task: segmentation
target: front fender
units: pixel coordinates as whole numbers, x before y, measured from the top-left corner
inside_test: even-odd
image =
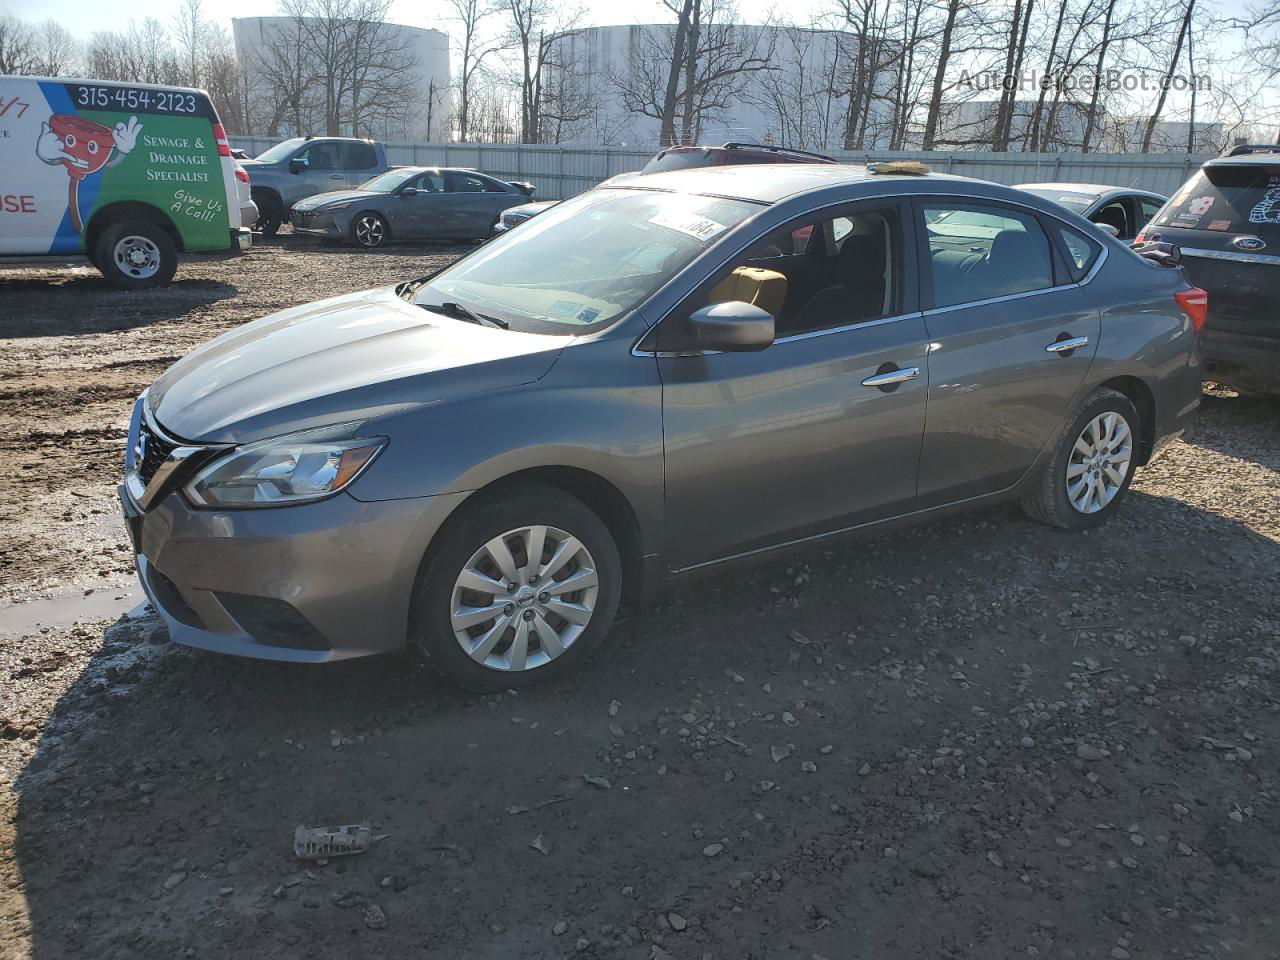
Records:
[[[372,467],[349,488],[352,496],[367,501],[401,499],[476,491],[521,471],[544,467],[566,467],[589,472],[612,484],[629,502],[643,532],[660,528],[664,494],[663,441],[661,415],[661,386],[653,357],[631,356],[628,339],[582,341],[566,348],[552,370],[539,381],[502,390],[449,399],[382,417],[365,425],[368,433],[389,436],[391,443]]]

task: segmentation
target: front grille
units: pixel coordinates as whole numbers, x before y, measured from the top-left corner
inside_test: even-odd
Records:
[[[176,445],[152,429],[144,416],[139,425],[138,441],[135,450],[135,459],[139,477],[144,487],[149,484],[158,469],[169,457]]]

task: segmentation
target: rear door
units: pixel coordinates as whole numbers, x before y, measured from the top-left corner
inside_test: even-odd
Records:
[[[921,456],[919,490],[922,508],[1004,490],[1021,479],[1060,426],[1080,388],[1097,348],[1101,319],[1085,288],[1077,284],[1105,249],[1098,243],[1045,217],[1054,232],[1066,229],[1085,252],[1081,274],[1073,273],[1034,211],[997,202],[923,199],[914,202],[921,260],[926,263],[924,320],[930,342],[928,415]]]
[[[492,195],[488,194],[484,178],[460,171],[447,171],[445,175],[446,191],[452,196],[449,207],[451,238],[470,239],[488,236],[489,227],[495,215]]]
[[[377,154],[374,144],[364,141],[338,141],[336,145],[338,149],[338,161],[347,186],[356,189],[379,172]]]

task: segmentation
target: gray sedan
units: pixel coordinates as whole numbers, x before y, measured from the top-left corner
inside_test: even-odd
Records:
[[[244,656],[316,662],[415,647],[460,685],[493,691],[565,674],[605,641],[621,601],[640,602],[660,583],[736,559],[1013,500],[1047,525],[1078,531],[1097,527],[1120,511],[1135,472],[1183,429],[1199,404],[1201,375],[1194,347],[1207,302],[1178,269],[1161,269],[1058,205],[997,184],[876,167],[794,166],[718,167],[640,177],[571,198],[430,277],[289,309],[228,332],[175,363],[135,404],[121,495],[144,587],[175,642]],[[1127,550],[1123,529],[1108,535],[1117,557]]]
[[[400,167],[374,177],[356,190],[329,192],[303,199],[294,205],[290,219],[295,234],[319,237],[335,241],[349,241],[373,249],[391,241],[414,240],[476,240],[488,237],[504,209],[528,203],[534,187],[526,183],[510,183],[467,169]]]

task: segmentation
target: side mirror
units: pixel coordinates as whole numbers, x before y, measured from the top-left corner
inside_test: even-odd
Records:
[[[304,157],[295,157],[290,160],[289,167],[290,174],[298,174],[309,168],[309,161]]]
[[[695,311],[689,317],[689,329],[694,339],[701,345],[709,349],[731,352],[749,352],[762,350],[773,344],[775,333],[775,318],[768,312],[754,305],[741,301],[728,301],[707,306]]]
[[[417,195],[419,191],[414,187],[405,187],[399,192],[399,196],[403,198],[406,197],[413,197]]]
[[[1114,225],[1107,223],[1095,223],[1095,226],[1102,232],[1112,237],[1119,238],[1119,230]]]

